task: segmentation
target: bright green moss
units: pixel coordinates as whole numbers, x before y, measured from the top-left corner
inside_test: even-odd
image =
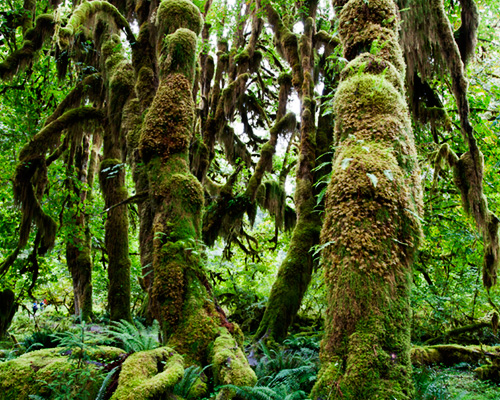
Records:
[[[183,358],[172,349],[168,347],[164,347],[153,350],[140,352],[130,355],[123,364],[120,375],[117,389],[111,398],[113,400],[151,400],[164,397],[171,393],[174,385],[183,377],[184,371],[184,363]]]
[[[187,78],[189,82],[193,82],[195,71],[195,67],[197,52],[197,37],[195,33],[188,29],[180,28],[173,33],[165,36],[161,49],[160,65],[160,69],[163,76],[168,74],[181,73]]]
[[[257,378],[254,372],[247,363],[245,354],[241,348],[225,328],[219,328],[219,335],[215,341],[212,348],[210,357],[213,365],[215,383],[219,385],[225,385],[230,384],[238,386],[251,386],[255,385]]]
[[[394,66],[394,65],[388,62],[376,55],[369,53],[363,53],[350,62],[341,72],[341,80],[344,81],[350,78],[363,73],[367,74],[380,75],[389,81],[396,89],[398,91],[402,93],[404,88],[403,80],[401,74]]]
[[[0,363],[0,399],[4,400],[28,400],[30,395],[52,396],[57,386],[65,384],[64,377],[72,373],[76,369],[75,362],[60,354],[63,348],[39,350],[27,353],[13,360]],[[96,395],[102,382],[103,377],[98,368],[89,363],[90,379],[77,382],[73,382],[74,386],[73,394],[75,395],[83,390],[89,391],[91,397]],[[105,360],[112,361],[122,355],[124,350],[105,346],[90,350],[89,355],[92,360],[99,361]],[[54,383],[52,390],[47,383]]]
[[[175,32],[177,29],[184,28],[191,30],[197,35],[201,32],[203,21],[199,10],[190,0],[163,0],[158,9],[156,23],[159,29],[159,34],[167,35]]]

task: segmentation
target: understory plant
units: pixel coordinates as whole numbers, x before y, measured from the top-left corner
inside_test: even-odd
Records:
[[[158,341],[154,337],[158,330],[158,322],[155,320],[151,328],[146,328],[143,324],[136,320],[134,324],[125,320],[120,321],[114,321],[110,327],[104,330],[104,332],[111,336],[115,340],[117,341],[119,346],[124,349],[128,353],[132,353],[142,351],[156,349],[159,345]]]

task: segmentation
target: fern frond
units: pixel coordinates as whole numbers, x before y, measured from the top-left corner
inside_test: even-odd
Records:
[[[226,388],[235,391],[236,395],[246,400],[284,400],[276,391],[271,388],[265,386],[261,386],[249,387],[248,386],[240,387],[233,385],[225,385],[221,388]]]
[[[117,366],[111,370],[106,376],[101,386],[97,396],[95,400],[104,400],[104,398],[106,391],[107,387],[108,387],[112,377],[115,373],[120,367],[121,366]]]
[[[112,326],[104,331],[122,344],[124,349],[124,350],[130,353],[153,349],[158,347],[159,343],[151,337],[147,329],[140,322],[136,322],[137,326],[125,320],[114,321]]]

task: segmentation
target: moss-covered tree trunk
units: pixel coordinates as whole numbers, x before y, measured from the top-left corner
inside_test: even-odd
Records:
[[[256,338],[266,337],[281,342],[286,336],[288,329],[300,307],[302,299],[310,281],[313,267],[313,260],[310,249],[319,242],[319,234],[321,223],[319,214],[313,212],[316,202],[313,189],[314,179],[313,172],[316,156],[316,143],[315,110],[313,72],[314,63],[313,38],[315,32],[314,21],[317,4],[313,1],[307,4],[307,14],[303,16],[304,32],[299,39],[290,40],[294,35],[282,24],[275,10],[268,6],[267,10],[271,24],[277,32],[278,39],[282,41],[289,64],[294,67],[294,75],[292,81],[301,101],[301,123],[300,156],[296,172],[296,182],[295,203],[297,215],[297,223],[293,232],[287,256],[280,266],[276,280],[273,285],[265,313],[256,334]]]
[[[128,236],[128,213],[126,205],[114,206],[128,198],[125,183],[125,168],[120,155],[116,159],[106,151],[107,141],[105,137],[104,144],[104,159],[100,165],[100,181],[106,208],[111,208],[107,213],[105,225],[105,242],[108,259],[108,277],[109,281],[108,296],[108,304],[111,320],[118,321],[122,319],[131,321],[130,306],[130,266]]]
[[[95,171],[95,157],[89,159],[90,149],[90,139],[89,135],[84,135],[82,143],[76,146],[74,150],[74,179],[70,176],[69,189],[73,192],[70,196],[74,200],[70,201],[69,208],[73,211],[70,217],[71,225],[68,231],[66,242],[66,257],[68,268],[71,274],[73,284],[74,302],[74,311],[76,316],[81,316],[83,321],[87,321],[91,319],[92,315],[92,266],[90,234],[86,221],[85,205],[90,189],[85,188],[93,179],[93,175]]]
[[[208,302],[207,281],[202,270],[198,241],[201,230],[201,216],[203,205],[203,193],[200,183],[190,172],[188,160],[188,150],[193,128],[194,110],[191,88],[193,80],[197,34],[200,29],[201,20],[198,9],[190,2],[185,0],[182,4],[182,14],[175,13],[178,2],[164,0],[159,7],[157,21],[161,33],[157,43],[160,62],[160,81],[158,89],[143,123],[140,139],[140,150],[148,173],[150,201],[153,217],[153,259],[154,279],[150,294],[153,314],[160,323],[164,342],[177,344],[177,349],[199,360],[205,354],[208,344],[216,335],[219,324],[218,316],[213,303]]]
[[[4,338],[7,334],[7,331],[11,323],[16,311],[18,306],[15,300],[15,296],[13,291],[9,289],[5,289],[4,291],[0,291],[0,339]]]
[[[195,69],[197,35],[200,31],[202,22],[199,10],[188,0],[164,0],[157,10],[158,46],[160,81],[158,89],[143,123],[140,139],[140,149],[147,171],[149,183],[149,199],[153,216],[153,259],[154,279],[150,293],[153,315],[160,323],[163,341],[185,356],[188,363],[214,363],[214,374],[218,376],[217,383],[231,383],[242,385],[255,384],[255,377],[237,343],[228,335],[236,328],[226,320],[222,311],[216,306],[204,269],[200,243],[202,210],[204,202],[203,191],[200,183],[190,171],[188,154],[190,140],[193,133],[194,107],[192,88]],[[229,368],[219,360],[223,351],[235,362]]]
[[[327,194],[324,225],[322,230],[323,256],[328,297],[324,337],[321,349],[322,368],[312,394],[312,399],[412,399],[412,388],[410,354],[410,330],[411,312],[410,305],[411,265],[420,235],[418,215],[421,211],[421,192],[416,154],[403,88],[404,64],[397,40],[397,19],[395,3],[390,0],[352,0],[348,1],[333,1],[339,12],[340,25],[339,32],[345,56],[350,62],[341,75],[341,81],[334,100],[335,131],[338,148],[333,163],[333,171]]]
[[[107,212],[107,218],[105,224],[105,242],[109,262],[108,267],[109,286],[108,291],[108,304],[111,320],[116,321],[123,319],[131,322],[130,301],[131,297],[130,278],[130,265],[128,233],[129,227],[127,206],[123,203],[128,197],[125,179],[126,130],[127,120],[121,116],[129,105],[133,95],[133,71],[124,54],[120,39],[117,35],[104,34],[101,48],[103,68],[106,76],[107,92],[106,96],[107,104],[107,125],[104,131],[103,144],[103,159],[100,165],[99,178]]]

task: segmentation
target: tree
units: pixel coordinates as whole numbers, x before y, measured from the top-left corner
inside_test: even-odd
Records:
[[[339,31],[345,57],[350,62],[344,70],[334,101],[336,138],[339,148],[335,155],[331,180],[327,194],[322,240],[326,247],[323,252],[326,283],[328,287],[328,305],[322,349],[322,372],[313,392],[313,398],[325,397],[358,399],[371,398],[391,398],[410,399],[412,391],[410,353],[410,308],[409,304],[412,260],[421,234],[419,219],[422,209],[420,178],[413,137],[403,92],[404,61],[397,40],[397,17],[395,4],[391,1],[351,1],[334,3],[339,12]]]

